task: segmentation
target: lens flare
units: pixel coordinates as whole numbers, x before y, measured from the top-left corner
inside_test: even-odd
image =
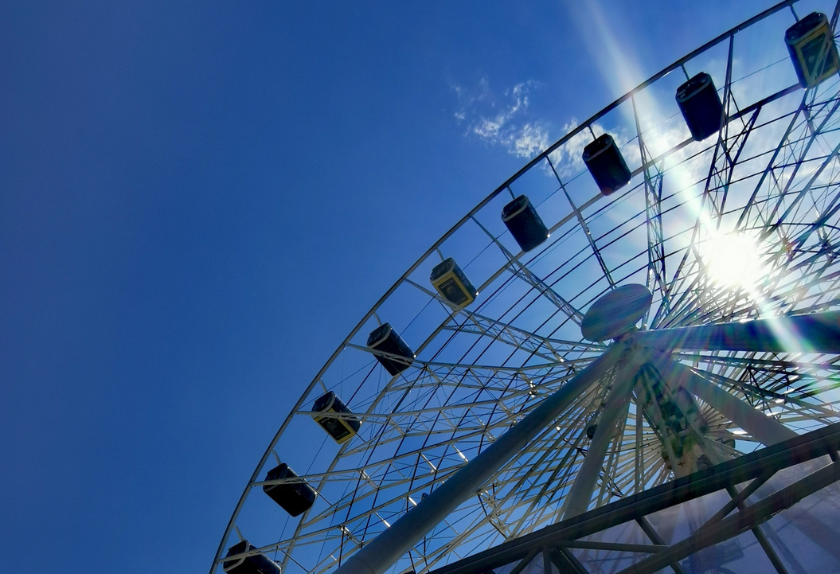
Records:
[[[761,254],[757,243],[749,236],[742,234],[714,235],[700,246],[701,256],[709,276],[716,285],[729,288],[743,288],[751,290],[766,277],[766,270],[761,262]]]

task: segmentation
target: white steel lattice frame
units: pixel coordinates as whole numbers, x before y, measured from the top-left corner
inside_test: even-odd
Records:
[[[220,570],[223,553],[238,532],[289,572],[323,573],[334,569],[392,525],[543,404],[614,347],[580,339],[581,311],[615,286],[630,282],[646,284],[654,294],[652,309],[641,325],[651,333],[669,328],[732,323],[775,316],[823,312],[839,308],[840,174],[840,84],[835,77],[808,91],[791,84],[765,94],[743,90],[755,70],[736,73],[738,37],[793,2],[782,2],[674,63],[579,126],[541,153],[465,216],[399,279],[343,342],[295,404],[252,475],[226,529],[210,572]],[[612,389],[621,386],[620,366],[610,364],[527,442],[527,448],[499,462],[493,475],[398,559],[395,570],[424,572],[556,522],[568,512],[567,499],[594,442],[604,449],[603,463],[594,465],[576,505],[594,509],[673,479],[656,427],[641,413],[645,387],[632,385],[615,415],[619,425],[588,439],[586,425],[595,414],[602,416]],[[837,351],[692,348],[669,350],[669,356],[760,415],[793,432],[804,432],[840,421]],[[676,69],[699,65],[720,45],[727,50],[721,92],[728,120],[717,138],[693,143],[684,129],[679,141],[658,152],[653,148],[665,129],[679,122],[675,115],[651,121],[641,101]],[[608,198],[600,195],[568,154],[591,128],[604,125],[622,111],[632,121],[622,150],[634,171],[630,186]],[[768,274],[751,289],[719,286],[710,276],[701,250],[710,236],[723,231],[755,235]],[[537,204],[552,234],[548,241],[530,253],[521,253],[497,218],[507,192],[532,194],[531,187],[545,190]],[[319,494],[316,504],[300,518],[290,519],[258,490],[284,480],[262,481],[273,459],[288,461]],[[430,287],[427,274],[442,253],[455,255],[468,275],[478,280],[479,299],[467,309],[454,308]],[[392,323],[414,347],[417,357],[408,370],[390,378],[363,342],[380,317]],[[359,435],[341,446],[328,441],[312,418],[311,404],[326,390],[335,390],[363,423]],[[757,448],[762,442],[704,400],[699,401],[711,447],[723,460]]]

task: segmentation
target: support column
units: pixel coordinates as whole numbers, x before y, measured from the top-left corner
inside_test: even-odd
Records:
[[[742,322],[643,331],[637,334],[636,338],[640,345],[661,350],[690,349],[697,350],[721,350],[767,352],[807,352],[840,353],[840,311],[832,311],[796,316],[786,316]]]
[[[765,445],[772,445],[795,437],[798,435],[776,420],[762,413],[730,393],[705,379],[689,368],[660,353],[656,353],[654,362],[668,385],[681,386],[699,398]]]
[[[587,511],[609,444],[614,436],[616,424],[623,417],[627,416],[631,394],[636,382],[636,375],[643,361],[641,354],[636,351],[630,351],[617,371],[612,389],[606,401],[604,410],[599,419],[596,430],[585,458],[574,482],[567,496],[563,518],[569,518]]]

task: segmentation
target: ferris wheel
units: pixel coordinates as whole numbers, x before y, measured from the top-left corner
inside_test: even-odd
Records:
[[[797,17],[787,0],[739,25],[667,67],[578,126],[533,159],[467,214],[404,274],[362,319],[294,404],[248,482],[221,541],[210,572],[361,573],[426,572],[567,519],[840,421],[840,158],[840,64],[833,38],[838,9]],[[748,50],[750,37],[765,37],[760,54]]]

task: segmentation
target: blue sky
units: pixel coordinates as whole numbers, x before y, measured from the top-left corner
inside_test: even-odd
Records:
[[[324,2],[13,2],[0,4],[0,519],[0,549],[9,572],[36,572],[49,562],[58,573],[93,572],[206,571],[234,505],[260,456],[292,404],[338,344],[380,295],[449,227],[540,149],[624,92],[685,53],[768,6],[771,2],[601,2],[584,7],[572,2],[442,2],[426,5]],[[611,71],[592,22],[597,13],[635,70]]]

